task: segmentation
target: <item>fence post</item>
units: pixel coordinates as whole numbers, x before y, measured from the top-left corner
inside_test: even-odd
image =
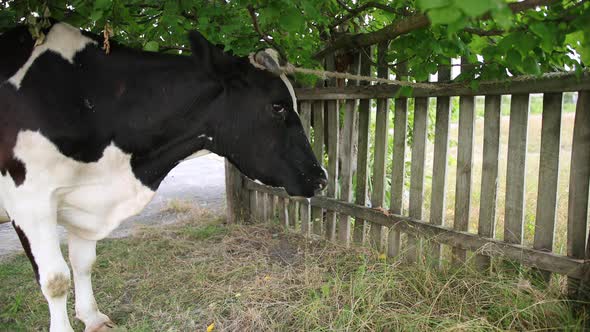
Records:
[[[357,171],[356,178],[355,203],[358,205],[365,206],[367,202],[368,184],[368,161],[370,114],[370,100],[362,98],[359,102],[358,117],[358,130],[357,143],[358,147],[357,158]],[[355,217],[353,239],[355,243],[364,243],[366,234],[366,221]],[[371,65],[370,58],[372,48],[368,47],[361,50],[361,60],[360,74],[366,76],[371,75]],[[368,85],[368,82],[360,82],[360,85]]]
[[[567,256],[575,258],[586,258],[590,257],[589,246],[587,246],[587,227],[590,173],[590,91],[581,91],[578,95],[574,126],[569,191],[568,209],[567,252]],[[570,296],[576,298],[587,297],[589,292],[589,280],[583,280],[581,284],[578,279],[568,278],[568,292]]]
[[[449,133],[451,110],[451,98],[446,96],[436,98],[436,110],[434,148],[432,182],[431,198],[430,217],[430,223],[437,225],[445,225],[446,205],[447,174],[448,166]],[[434,238],[430,245],[430,256],[432,264],[438,266],[440,262],[441,252],[441,246]],[[451,78],[450,58],[448,67],[439,66],[438,77],[438,82],[450,82]]]
[[[245,188],[245,178],[236,167],[226,160],[225,163],[225,169],[227,211],[227,219],[228,223],[233,224],[243,222],[249,222],[251,217],[250,202],[250,191]]]
[[[377,99],[374,152],[373,179],[373,191],[371,195],[372,208],[382,208],[385,196],[385,169],[387,149],[387,139],[389,124],[389,98]],[[387,55],[389,44],[386,42],[378,45],[377,59],[378,69],[378,77],[384,78],[388,78],[389,74],[389,69],[387,65]],[[383,249],[382,233],[383,227],[376,224],[371,224],[370,231],[370,236],[371,246],[380,251]]]

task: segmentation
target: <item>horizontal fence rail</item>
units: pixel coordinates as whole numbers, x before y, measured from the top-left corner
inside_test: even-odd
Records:
[[[425,238],[466,250],[475,251],[483,255],[509,258],[542,269],[566,275],[579,279],[583,278],[586,271],[586,260],[572,258],[555,254],[551,252],[534,249],[489,238],[481,237],[475,234],[454,230],[446,227],[435,225],[408,217],[386,213],[379,210],[344,202],[329,197],[315,196],[308,201],[311,206],[333,211],[371,222],[380,226],[393,227],[418,237]],[[246,189],[285,198],[290,196],[281,188],[274,188],[259,184],[252,181],[247,181]]]
[[[532,269],[532,275],[548,282],[554,274],[567,276],[569,294],[576,297],[590,288],[590,249],[588,239],[590,172],[590,73],[558,74],[526,79],[518,78],[502,82],[481,82],[477,91],[455,83],[435,83],[434,89],[414,88],[410,96],[397,96],[399,87],[391,85],[370,85],[354,82],[340,82],[341,87],[325,87],[295,90],[300,104],[302,123],[317,157],[328,169],[329,187],[325,196],[317,196],[308,200],[289,197],[283,189],[269,187],[249,180],[229,164],[227,168],[228,211],[232,222],[238,220],[279,221],[284,227],[349,245],[367,245],[390,257],[403,259],[408,262],[429,262],[436,266],[445,260],[457,264],[475,264],[478,270],[485,271],[498,262],[509,261]],[[531,122],[530,107],[536,93],[543,93],[542,113]],[[355,69],[366,75],[370,72],[370,64],[380,61],[366,61],[366,53],[355,60]],[[568,117],[571,150],[561,148],[564,141],[562,128],[564,116]],[[529,155],[531,134],[539,141],[537,157]],[[450,81],[450,71],[441,67],[438,80]],[[577,92],[568,95],[570,107],[567,116],[563,105],[565,92]],[[536,175],[526,171],[538,161]],[[388,76],[386,69],[377,67],[380,76]],[[503,104],[503,95],[511,95],[510,103]],[[453,189],[454,200],[446,201]],[[450,173],[454,175],[454,181],[446,180]],[[543,126],[537,129],[531,123],[539,123]]]
[[[409,97],[467,96],[536,93],[550,93],[573,92],[590,89],[590,73],[584,72],[580,76],[571,73],[559,74],[537,77],[528,77],[524,79],[509,79],[502,81],[481,82],[476,90],[464,84],[454,83],[432,83],[436,88],[431,89],[419,87],[412,88]],[[399,94],[401,87],[394,84],[373,85],[317,88],[301,88],[296,90],[296,94],[299,101],[316,100],[337,100],[360,99],[391,98]]]

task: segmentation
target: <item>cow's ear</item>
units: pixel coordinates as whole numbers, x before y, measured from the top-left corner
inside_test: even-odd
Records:
[[[224,52],[223,50],[209,42],[201,33],[195,30],[189,33],[189,38],[193,55],[201,64],[209,65],[211,69],[216,71],[225,69],[235,61],[234,57]]]
[[[282,72],[279,63],[278,54],[275,50],[272,49],[262,50],[255,53],[253,57],[255,67],[260,67],[273,73],[279,76]]]

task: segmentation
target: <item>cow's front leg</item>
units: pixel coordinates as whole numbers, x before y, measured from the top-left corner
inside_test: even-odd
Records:
[[[99,311],[93,293],[91,277],[92,267],[96,258],[96,241],[89,241],[70,233],[68,236],[69,254],[69,258],[72,266],[75,288],[75,301],[76,317],[84,323],[86,327],[85,332],[109,331],[115,326],[108,317]]]
[[[70,286],[70,272],[61,252],[55,219],[45,215],[27,215],[21,214],[12,222],[17,232],[25,250],[35,270],[43,294],[47,300],[50,313],[50,332],[73,332],[67,313],[67,296]]]

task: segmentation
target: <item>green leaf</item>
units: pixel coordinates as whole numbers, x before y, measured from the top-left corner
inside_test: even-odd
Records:
[[[454,0],[455,5],[459,8],[466,14],[471,17],[477,17],[496,7],[496,4],[494,0]]]
[[[282,17],[280,21],[282,26],[286,29],[292,31],[297,31],[301,29],[305,24],[305,18],[298,9],[294,8],[289,8]]]
[[[539,23],[531,24],[529,27],[531,31],[541,38],[541,46],[545,52],[551,52],[555,44],[557,37],[558,29],[554,23],[547,24],[540,22]]]
[[[504,29],[508,29],[512,27],[514,18],[513,15],[512,11],[504,4],[499,8],[493,9],[491,12],[494,20],[497,25]]]
[[[480,54],[485,47],[489,45],[489,42],[487,38],[474,35],[472,38],[471,42],[469,43],[469,47],[474,53],[479,54]]]
[[[507,52],[506,57],[506,61],[511,65],[518,68],[522,68],[522,59],[521,54],[517,51],[513,49],[512,49]]]
[[[462,13],[454,7],[446,7],[442,8],[438,8],[430,10],[427,13],[433,25],[449,24],[457,21],[462,18]]]
[[[102,19],[105,14],[106,13],[111,10],[112,6],[112,0],[95,0],[94,5],[90,18],[92,21],[96,22]]]
[[[448,0],[418,0],[418,7],[424,11],[431,9],[445,7],[450,5],[452,1]]]
[[[143,50],[153,52],[158,52],[159,50],[159,43],[156,41],[150,41],[144,44]]]
[[[526,73],[536,75],[540,75],[541,71],[540,66],[536,59],[532,57],[526,57],[523,62],[523,68]]]

